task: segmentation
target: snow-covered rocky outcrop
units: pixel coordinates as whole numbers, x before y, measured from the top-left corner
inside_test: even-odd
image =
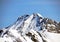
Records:
[[[46,18],[45,18],[38,13],[33,13],[31,16],[29,15],[20,16],[15,23],[7,27],[0,30],[0,42],[60,42],[60,22],[57,22],[53,20]]]

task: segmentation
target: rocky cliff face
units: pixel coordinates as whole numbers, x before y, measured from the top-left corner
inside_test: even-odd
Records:
[[[0,42],[60,42],[60,22],[57,22],[51,19],[45,18],[38,13],[33,13],[35,14],[29,15],[20,16],[15,23],[7,27],[0,30]]]

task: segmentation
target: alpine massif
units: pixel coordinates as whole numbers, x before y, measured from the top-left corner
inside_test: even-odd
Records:
[[[0,30],[0,42],[60,42],[60,22],[57,22],[51,19],[47,18],[45,18],[38,13],[34,13],[31,15],[26,15],[18,17],[17,21],[11,25],[7,27]]]

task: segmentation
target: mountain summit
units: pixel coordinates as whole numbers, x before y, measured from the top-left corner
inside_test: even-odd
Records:
[[[9,26],[0,30],[0,42],[60,42],[60,22],[57,22],[51,19],[47,18],[45,18],[38,13],[34,13],[31,15],[26,15],[18,17],[18,20],[17,18],[16,22]]]

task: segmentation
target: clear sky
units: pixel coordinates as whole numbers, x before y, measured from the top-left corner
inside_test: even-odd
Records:
[[[60,21],[60,0],[0,0],[0,28],[2,28],[10,25],[11,24],[12,24],[16,21],[18,17],[23,15],[26,14],[30,14],[31,15],[33,13],[40,13],[42,16],[50,18],[57,21]]]

